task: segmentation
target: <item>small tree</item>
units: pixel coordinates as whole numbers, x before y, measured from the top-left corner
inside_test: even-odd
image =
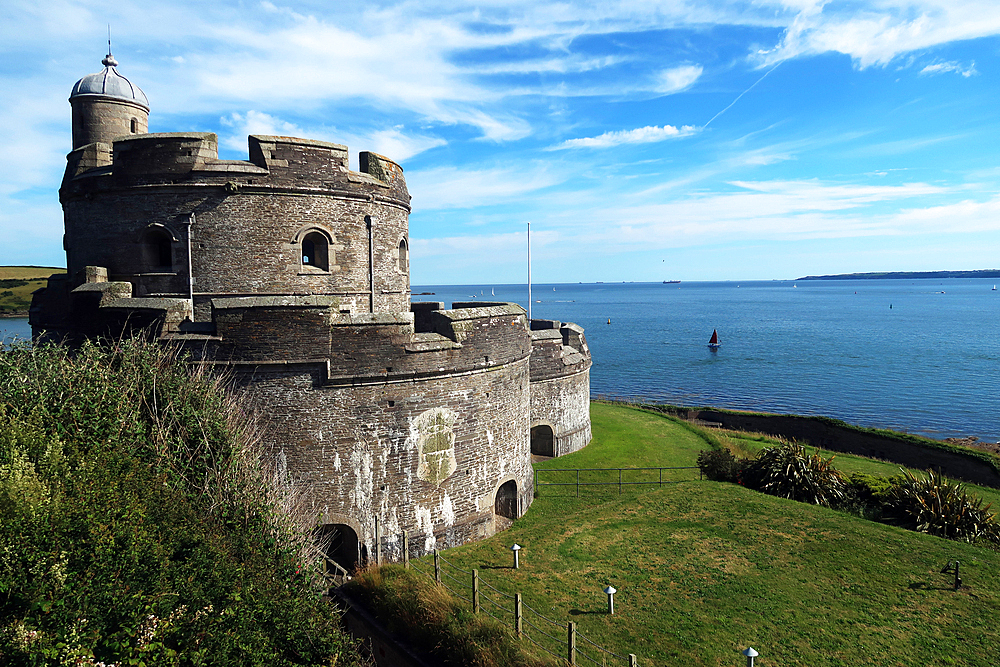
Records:
[[[982,539],[1000,544],[1000,528],[989,503],[984,506],[982,499],[969,495],[963,484],[943,478],[941,474],[932,470],[924,477],[918,478],[907,470],[887,495],[886,502],[887,513],[901,526],[917,531],[961,541],[972,542]]]
[[[743,472],[743,480],[746,485],[772,495],[817,505],[830,506],[837,503],[844,497],[846,484],[843,475],[832,466],[833,456],[827,459],[822,458],[819,453],[807,454],[803,446],[795,441],[762,450]]]

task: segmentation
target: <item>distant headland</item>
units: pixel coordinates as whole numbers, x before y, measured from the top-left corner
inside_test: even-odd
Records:
[[[809,280],[857,280],[880,279],[924,279],[947,278],[1000,278],[1000,269],[985,269],[981,270],[961,271],[942,271],[908,272],[903,271],[891,272],[875,272],[809,276],[802,277],[795,279],[800,281]]]

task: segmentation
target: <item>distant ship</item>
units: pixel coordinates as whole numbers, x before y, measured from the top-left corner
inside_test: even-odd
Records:
[[[716,349],[721,346],[717,332],[717,330],[713,330],[713,333],[709,342],[708,345],[709,348]]]
[[[664,279],[663,284],[678,284],[682,281],[678,280],[665,280]]]

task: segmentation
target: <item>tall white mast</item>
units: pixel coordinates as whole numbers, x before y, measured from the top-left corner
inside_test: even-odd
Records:
[[[527,224],[527,273],[528,295],[528,317],[529,331],[530,329],[530,323],[532,318],[531,291],[531,256],[530,233],[530,221]]]

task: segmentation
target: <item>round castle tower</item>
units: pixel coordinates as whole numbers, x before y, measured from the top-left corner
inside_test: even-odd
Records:
[[[507,303],[442,304],[410,302],[408,219],[410,200],[401,166],[378,154],[360,153],[360,171],[349,170],[347,146],[281,136],[249,136],[249,160],[219,160],[214,133],[145,134],[148,105],[142,92],[118,73],[109,55],[104,72],[83,78],[73,89],[74,143],[61,188],[68,270],[34,295],[30,319],[37,339],[81,340],[137,333],[187,348],[197,362],[225,372],[259,407],[280,464],[305,495],[335,562],[348,567],[365,557],[400,558],[406,534],[413,555],[491,535],[524,512],[533,498],[532,450],[545,455],[561,455],[589,442],[589,351],[579,326],[547,321],[528,322],[522,307]]]
[[[117,137],[138,134],[145,134],[148,130],[149,105],[145,94],[117,71],[117,63],[110,51],[101,63],[105,66],[103,71],[83,77],[74,85],[70,97],[72,108],[73,149],[97,142],[109,144]]]

